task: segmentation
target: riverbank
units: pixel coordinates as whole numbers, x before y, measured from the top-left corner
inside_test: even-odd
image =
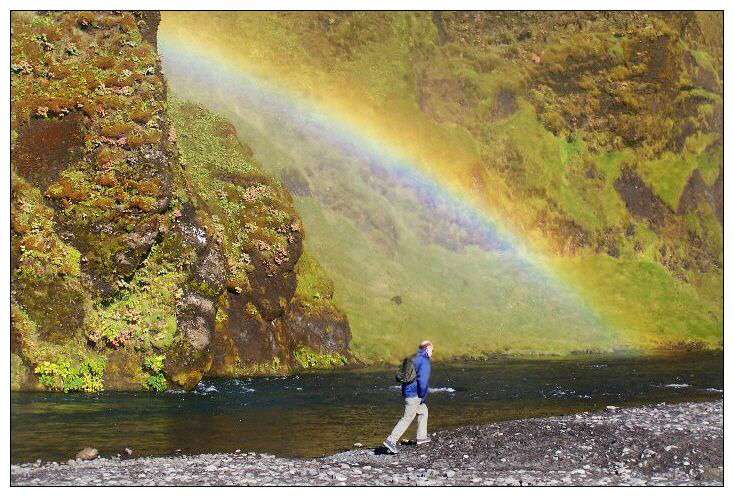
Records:
[[[419,446],[402,443],[399,455],[387,455],[380,448],[359,449],[316,459],[293,459],[253,453],[214,454],[160,458],[98,459],[90,462],[26,464],[11,466],[11,485],[386,485],[723,485],[723,401],[700,403],[663,404],[565,416],[515,420],[433,433],[431,444]]]

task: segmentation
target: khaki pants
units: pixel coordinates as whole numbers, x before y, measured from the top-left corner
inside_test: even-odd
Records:
[[[427,431],[428,409],[426,404],[421,404],[421,398],[417,397],[405,398],[405,409],[403,417],[397,423],[392,432],[387,439],[396,444],[400,438],[410,425],[415,417],[418,416],[417,439],[423,439],[427,438]]]

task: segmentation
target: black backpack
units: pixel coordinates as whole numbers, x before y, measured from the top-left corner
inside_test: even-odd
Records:
[[[402,384],[407,384],[413,382],[417,378],[417,374],[415,366],[413,360],[415,355],[404,358],[401,365],[398,370],[396,374],[396,381]]]

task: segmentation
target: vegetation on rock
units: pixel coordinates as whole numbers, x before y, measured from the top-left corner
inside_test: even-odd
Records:
[[[171,384],[190,389],[211,369],[215,324],[236,323],[219,304],[242,294],[272,321],[272,313],[283,313],[295,287],[293,267],[300,254],[301,228],[286,191],[251,165],[230,124],[205,111],[190,125],[197,126],[194,147],[207,149],[207,162],[189,165],[191,143],[182,125],[181,152],[167,109],[167,92],[155,46],[159,14],[155,12],[13,12],[11,18],[11,339],[12,389],[47,389],[68,391],[131,390],[164,390]],[[289,344],[264,353],[261,360],[285,372],[296,365]],[[273,299],[264,289],[275,288],[283,300]],[[216,174],[204,174],[216,164]],[[239,327],[237,334],[252,333]]]
[[[297,353],[306,341],[316,354],[343,356],[347,349],[348,339],[338,346],[331,339],[345,331],[330,328],[333,323],[346,323],[345,315],[332,303],[333,285],[314,259],[302,253],[303,226],[293,207],[290,194],[281,184],[264,174],[253,158],[250,150],[239,141],[234,127],[221,117],[196,104],[180,101],[170,95],[168,110],[175,129],[185,177],[210,215],[211,223],[208,228],[223,251],[228,269],[227,292],[218,297],[212,348],[213,362],[208,374],[223,376],[246,375],[261,373],[282,373],[303,365]],[[314,325],[314,320],[291,320],[301,306],[310,308],[311,313],[318,313],[319,325]],[[312,341],[303,336],[302,330],[313,326],[325,335]],[[322,289],[322,296],[315,288]]]
[[[144,366],[150,373],[146,380],[144,385],[147,389],[158,392],[167,390],[167,383],[165,377],[162,372],[164,363],[165,355],[155,355],[146,358],[144,361]]]
[[[305,369],[327,369],[342,365],[347,363],[347,358],[339,353],[320,353],[312,350],[306,347],[299,347],[294,354],[296,360],[301,367]]]

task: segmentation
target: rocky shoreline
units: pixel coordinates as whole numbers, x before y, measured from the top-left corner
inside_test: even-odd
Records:
[[[58,485],[244,485],[340,485],[359,486],[402,485],[521,486],[554,485],[723,485],[723,401],[699,403],[662,404],[626,409],[608,407],[605,411],[564,416],[506,421],[482,426],[472,426],[434,433],[430,444],[419,446],[403,443],[399,455],[388,455],[380,448],[358,449],[321,458],[295,459],[255,453],[209,454],[188,456],[121,459],[114,457],[60,464],[55,462],[11,465],[11,486]]]

